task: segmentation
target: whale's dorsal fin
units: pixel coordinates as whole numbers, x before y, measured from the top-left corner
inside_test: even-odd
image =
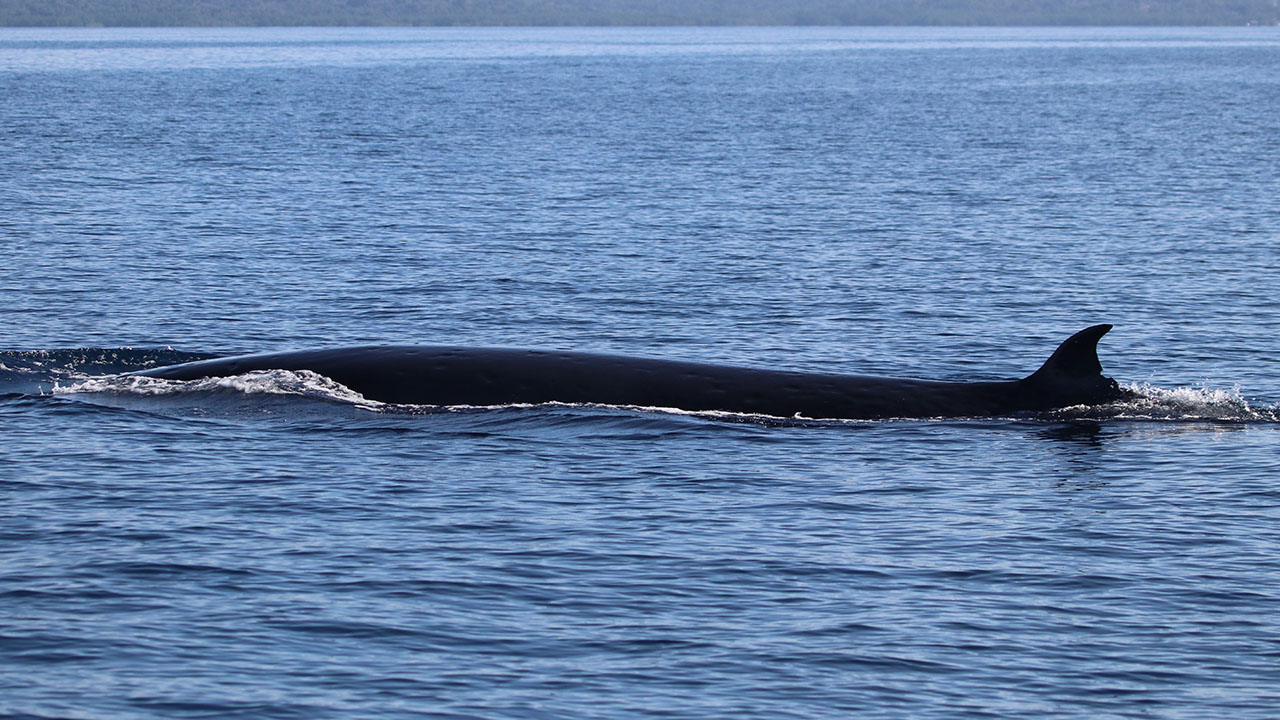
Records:
[[[1102,367],[1097,356],[1097,343],[1113,326],[1109,324],[1099,324],[1078,332],[1063,342],[1039,370],[1018,383],[1028,392],[1024,403],[1033,409],[1098,404],[1124,398],[1126,394],[1113,379],[1102,375]]]
[[[1102,367],[1097,355],[1097,343],[1113,326],[1109,324],[1099,324],[1080,331],[1063,342],[1041,368],[1028,378],[1081,378],[1102,374]]]

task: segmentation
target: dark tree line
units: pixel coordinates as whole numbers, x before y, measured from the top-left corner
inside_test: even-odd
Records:
[[[906,25],[1235,25],[1280,23],[1280,0],[0,0],[0,26],[281,26],[304,25],[340,26],[363,25],[443,26],[456,25]]]

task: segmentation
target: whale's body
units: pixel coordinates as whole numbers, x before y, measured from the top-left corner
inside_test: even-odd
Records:
[[[1039,370],[1024,379],[992,382],[949,382],[761,369],[578,352],[439,346],[369,346],[228,357],[151,369],[134,374],[176,380],[230,376],[259,370],[308,370],[332,379],[374,401],[401,404],[485,406],[553,402],[672,408],[694,411],[719,411],[820,419],[864,419],[992,416],[1108,402],[1127,395],[1114,380],[1104,377],[1096,353],[1097,342],[1112,326],[1098,324],[1068,338]]]

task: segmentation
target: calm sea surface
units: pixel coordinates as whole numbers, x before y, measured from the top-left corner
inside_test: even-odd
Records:
[[[1280,29],[753,29],[502,29],[0,30],[0,693],[0,717],[75,718],[1275,718],[1280,696]],[[140,385],[96,376],[216,355],[366,343],[494,345],[600,351],[780,368],[963,380],[1022,377],[1072,332],[1102,321],[1116,324],[1099,349],[1106,372],[1146,395],[1138,403],[1037,417],[842,422],[711,416],[607,407],[408,408],[373,405],[318,377],[276,372],[214,382]]]

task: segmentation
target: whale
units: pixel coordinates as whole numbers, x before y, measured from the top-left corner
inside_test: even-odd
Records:
[[[1000,381],[957,382],[757,368],[585,352],[487,347],[377,345],[233,356],[141,370],[129,375],[180,381],[232,376],[265,370],[310,371],[326,377],[371,400],[379,403],[440,406],[500,406],[553,403],[661,408],[698,412],[726,412],[787,418],[869,420],[896,418],[946,418],[1003,416],[1119,401],[1133,394],[1104,373],[1097,356],[1097,343],[1113,326],[1101,323],[1080,331],[1063,341],[1039,369],[1024,378]]]

